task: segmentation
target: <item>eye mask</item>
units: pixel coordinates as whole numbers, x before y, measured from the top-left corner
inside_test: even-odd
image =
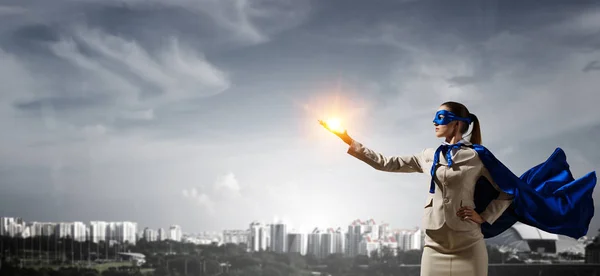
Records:
[[[442,125],[446,125],[453,121],[462,121],[468,124],[472,123],[470,118],[466,118],[460,117],[449,111],[445,110],[441,110],[437,112],[433,121],[435,124]]]

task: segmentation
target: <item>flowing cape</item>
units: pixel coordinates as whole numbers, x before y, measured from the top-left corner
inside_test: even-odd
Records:
[[[587,234],[590,222],[594,214],[594,204],[592,195],[596,182],[596,172],[591,172],[578,179],[574,179],[567,163],[565,153],[561,148],[557,148],[551,156],[544,162],[530,169],[519,177],[514,174],[505,166],[487,149],[481,145],[474,144],[470,146],[475,150],[494,181],[501,190],[515,198],[509,208],[492,224],[486,222],[482,224],[482,232],[485,238],[491,238],[505,231],[518,221],[550,233],[565,235],[577,239]],[[475,187],[475,211],[479,213],[483,212],[491,201],[495,199],[499,193],[486,178],[482,176]]]

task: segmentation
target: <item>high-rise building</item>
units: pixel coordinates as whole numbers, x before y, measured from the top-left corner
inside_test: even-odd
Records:
[[[398,250],[404,251],[413,250],[419,250],[423,248],[423,243],[424,236],[421,229],[416,228],[411,230],[402,230],[397,233],[395,237],[398,245]]]
[[[52,223],[48,222],[42,224],[41,235],[46,237],[53,236],[56,234],[56,228],[57,224],[56,223]]]
[[[377,252],[380,250],[381,246],[380,242],[378,240],[372,239],[370,235],[366,234],[364,236],[359,243],[359,247],[358,254],[359,255],[371,256],[372,252]]]
[[[92,234],[91,236],[92,232],[91,227],[90,225],[86,225],[85,227],[85,231],[86,241],[92,241]]]
[[[41,228],[42,224],[38,222],[26,222],[26,228],[29,228],[29,234],[33,237],[40,235],[41,235]]]
[[[158,240],[160,241],[164,241],[168,239],[168,237],[167,233],[164,228],[159,228],[157,232],[158,232]]]
[[[73,238],[72,228],[73,223],[65,222],[61,222],[57,224],[57,230],[58,238]]]
[[[21,236],[22,230],[23,232],[26,226],[25,222],[20,218],[4,217],[1,218],[0,219],[0,236],[7,236],[14,237]]]
[[[136,244],[137,238],[136,240],[137,230],[137,223],[133,222],[126,221],[124,222],[118,222],[114,223],[114,232],[111,228],[111,233],[114,233],[114,239],[119,243],[124,244],[122,243]]]
[[[106,242],[110,243],[108,244],[116,243],[117,241],[117,223],[115,222],[107,222],[106,229]]]
[[[321,231],[317,228],[315,228],[309,235],[308,233],[307,244],[307,254],[315,256],[317,258],[322,258],[321,241]]]
[[[169,229],[169,238],[167,239],[179,242],[181,242],[182,238],[182,231],[180,226],[178,225],[171,225]]]
[[[86,237],[86,225],[82,222],[72,222],[71,225],[71,237],[76,241],[82,242],[85,241]]]
[[[96,243],[107,240],[107,235],[108,223],[104,221],[91,221],[90,224],[90,235],[92,242]]]
[[[345,235],[340,228],[336,230],[329,228],[326,232],[321,234],[321,247],[320,245],[321,251],[320,256],[324,258],[332,254],[344,254]]]
[[[288,242],[287,249],[288,247],[288,252],[293,253],[299,253],[302,255],[306,255],[307,251],[307,242],[306,235],[302,233],[289,233],[287,238]]]
[[[345,253],[346,241],[346,236],[342,229],[338,228],[333,234],[333,254],[343,254]]]
[[[379,226],[379,239],[383,239],[384,237],[388,237],[392,235],[389,223],[384,223]]]
[[[413,239],[412,248],[410,249],[418,250],[423,249],[424,243],[424,238],[425,236],[422,230],[417,228],[414,232],[413,235]]]
[[[271,250],[277,253],[283,253],[287,252],[287,226],[284,224],[278,223],[280,224],[272,224],[271,227]]]
[[[158,235],[157,231],[154,230],[147,227],[146,227],[143,232],[143,238],[144,240],[149,242],[153,242],[158,240]]]
[[[8,217],[0,217],[0,236],[12,236],[9,234],[9,230],[11,226],[14,222],[14,218]]]
[[[268,249],[270,242],[270,229],[266,228],[268,227],[259,222],[251,222],[249,232],[248,250],[252,252],[266,251]]]
[[[122,244],[125,243],[134,244],[136,243],[137,223],[125,221],[126,222],[107,222],[106,231],[106,241],[113,243],[118,243]]]
[[[360,220],[354,220],[348,227],[346,247],[345,249],[347,257],[354,257],[358,255],[360,242],[363,236],[367,231],[367,225]]]
[[[321,251],[319,255],[321,258],[325,258],[330,255],[334,253],[334,236],[333,238],[334,233],[333,229],[329,228],[325,232],[321,234],[321,242],[320,251]]]

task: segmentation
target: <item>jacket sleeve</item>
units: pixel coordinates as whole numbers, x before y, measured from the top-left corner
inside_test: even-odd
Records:
[[[418,154],[405,156],[385,156],[366,147],[356,141],[352,141],[347,153],[366,163],[377,170],[389,172],[412,173],[416,172],[420,173],[424,173],[425,155],[425,150]]]
[[[488,179],[488,180],[492,185],[499,193],[498,197],[490,202],[486,208],[480,215],[484,220],[490,224],[490,225],[494,223],[511,204],[514,197],[502,191],[494,181],[488,171],[484,166],[482,172],[482,176]]]

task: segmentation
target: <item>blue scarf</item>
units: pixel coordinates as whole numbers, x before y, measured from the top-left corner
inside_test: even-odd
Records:
[[[440,153],[444,154],[447,162],[447,167],[451,167],[453,163],[452,156],[454,149],[460,149],[464,144],[460,142],[456,144],[449,144],[445,143],[439,146],[434,154],[434,158],[430,173],[431,175],[430,193],[433,194],[435,193],[435,181],[434,183],[436,166],[439,162]]]

